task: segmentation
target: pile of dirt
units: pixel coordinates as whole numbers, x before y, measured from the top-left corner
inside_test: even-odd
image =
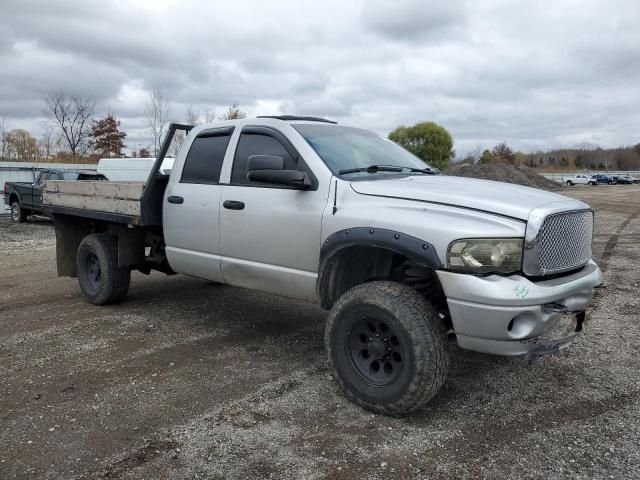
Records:
[[[535,172],[531,169],[525,166],[519,166],[504,164],[477,164],[473,165],[465,164],[453,164],[444,172],[448,175],[467,177],[498,181],[510,183],[548,190],[558,190],[562,188],[562,185]]]

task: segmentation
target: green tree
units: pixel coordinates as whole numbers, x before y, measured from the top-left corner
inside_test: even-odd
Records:
[[[115,119],[112,114],[109,114],[103,119],[93,122],[91,129],[91,135],[94,149],[101,155],[106,158],[117,157],[122,157],[125,146],[123,141],[126,137],[126,133],[119,130],[120,122]]]
[[[37,140],[27,131],[23,129],[15,129],[6,133],[4,138],[5,146],[5,154],[7,158],[19,161],[28,161],[36,159],[38,156]]]
[[[480,155],[479,163],[482,164],[487,164],[494,163],[494,157],[492,153],[487,149],[483,151],[481,157]]]
[[[409,127],[403,125],[398,127],[389,134],[388,138],[404,148],[432,166],[441,170],[445,170],[454,156],[453,143],[451,135],[444,127],[440,126],[433,122],[421,122]]]

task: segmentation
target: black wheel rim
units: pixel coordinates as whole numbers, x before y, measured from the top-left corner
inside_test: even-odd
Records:
[[[89,289],[92,293],[97,291],[99,288],[101,280],[101,269],[99,260],[96,254],[92,252],[87,254],[85,261],[85,276],[87,285]]]
[[[401,375],[405,361],[405,351],[402,341],[402,337],[397,334],[387,321],[373,317],[366,316],[360,318],[348,332],[347,345],[348,354],[353,368],[364,381],[373,386],[384,386],[395,382]]]

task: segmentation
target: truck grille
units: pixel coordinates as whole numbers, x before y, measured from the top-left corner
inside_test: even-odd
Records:
[[[524,273],[533,276],[542,276],[571,270],[586,264],[591,258],[592,253],[593,219],[593,213],[590,209],[555,213],[548,216],[543,221],[533,242],[525,245],[524,260]]]

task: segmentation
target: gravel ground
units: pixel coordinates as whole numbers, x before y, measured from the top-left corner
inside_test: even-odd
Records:
[[[313,305],[183,277],[134,274],[129,300],[119,306],[95,307],[82,300],[74,279],[56,278],[53,227],[44,221],[16,226],[0,218],[0,478],[121,478],[125,479],[242,478],[396,478],[619,479],[640,478],[640,343],[638,322],[640,274],[640,185],[566,189],[566,193],[589,202],[596,209],[595,255],[605,273],[607,288],[599,290],[589,314],[588,333],[559,355],[534,362],[475,354],[452,347],[452,366],[447,384],[425,409],[405,418],[374,416],[339,396],[326,365],[322,343],[325,312]]]

